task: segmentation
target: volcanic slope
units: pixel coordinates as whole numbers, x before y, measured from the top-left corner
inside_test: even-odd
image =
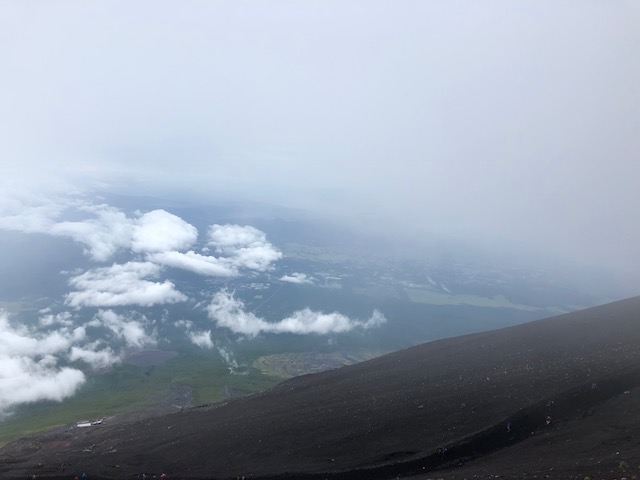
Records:
[[[388,479],[413,475],[422,478],[490,478],[496,474],[512,478],[581,478],[598,473],[591,478],[613,478],[626,469],[640,473],[640,413],[637,408],[640,380],[640,297],[499,330],[432,342],[337,370],[294,378],[260,394],[180,411],[169,415],[126,422],[111,417],[95,428],[66,428],[9,444],[0,450],[0,478],[21,478],[32,472],[40,478],[70,476],[86,470],[96,478],[137,478],[142,472],[155,475],[165,472],[172,478],[300,478]],[[552,417],[551,425],[544,424],[548,415]],[[446,446],[446,454],[437,451]]]

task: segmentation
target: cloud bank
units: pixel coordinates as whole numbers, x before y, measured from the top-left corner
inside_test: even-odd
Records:
[[[129,262],[91,269],[70,279],[69,283],[74,290],[66,296],[66,304],[76,308],[84,307],[147,306],[185,301],[187,297],[176,289],[174,284],[168,280],[150,281],[160,277],[165,268],[181,269],[205,276],[230,277],[241,275],[245,271],[265,272],[271,269],[274,262],[282,258],[282,253],[267,241],[265,233],[253,227],[228,224],[210,226],[207,232],[207,242],[202,251],[206,253],[214,250],[218,256],[198,253],[192,248],[199,238],[197,228],[182,219],[164,210],[158,209],[145,213],[138,212],[132,217],[109,205],[91,205],[75,199],[57,196],[55,207],[46,207],[47,197],[22,198],[18,196],[0,211],[0,229],[34,232],[70,238],[84,246],[84,253],[96,262],[106,262],[119,253],[128,253],[133,258]],[[91,217],[72,221],[57,221],[62,214]]]
[[[85,254],[97,262],[106,262],[122,251],[146,255],[146,260],[166,266],[188,270],[202,275],[219,276],[239,275],[239,270],[246,269],[264,272],[269,269],[274,262],[282,258],[282,253],[266,240],[266,235],[255,227],[227,224],[210,226],[207,234],[208,242],[204,252],[213,249],[218,253],[218,257],[200,254],[192,250],[184,252],[195,244],[198,238],[197,228],[180,218],[164,210],[158,209],[131,217],[113,206],[84,204],[78,200],[56,197],[57,205],[53,207],[46,205],[51,201],[45,197],[24,198],[8,198],[9,207],[0,210],[0,228],[31,233],[41,233],[69,238],[83,245]],[[64,212],[93,217],[74,221],[56,221]]]
[[[313,311],[307,308],[295,312],[290,316],[277,322],[269,322],[246,310],[243,302],[237,299],[230,292],[222,291],[215,294],[211,303],[207,308],[208,315],[218,326],[227,328],[236,333],[254,337],[261,333],[270,333],[317,334],[342,333],[351,331],[355,329],[367,329],[379,326],[386,322],[384,315],[376,309],[367,321],[354,320],[342,314],[336,312],[330,313],[325,313]]]

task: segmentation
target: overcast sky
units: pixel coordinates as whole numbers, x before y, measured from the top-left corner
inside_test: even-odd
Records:
[[[415,236],[426,231],[526,245],[608,265],[636,266],[640,258],[638,207],[640,203],[640,2],[630,1],[311,1],[19,1],[0,2],[0,150],[3,211],[17,216],[15,196],[93,187],[144,194],[235,195],[318,211],[377,219],[395,235]]]

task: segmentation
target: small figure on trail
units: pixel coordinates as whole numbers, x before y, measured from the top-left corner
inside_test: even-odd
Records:
[[[84,480],[88,480],[88,476],[86,472],[83,472],[81,475],[81,479]]]
[[[508,422],[506,426],[506,429],[508,433],[511,433],[512,429],[512,423],[510,422]]]
[[[548,426],[550,425],[552,421],[552,417],[551,416],[547,416],[546,419],[546,425]]]
[[[144,472],[142,475],[142,480],[147,480],[147,476]]]
[[[442,457],[443,457],[447,454],[448,450],[447,447],[443,446],[438,450],[438,454]]]
[[[598,388],[596,383],[592,383],[591,387],[591,391],[593,392],[597,390],[597,388]]]

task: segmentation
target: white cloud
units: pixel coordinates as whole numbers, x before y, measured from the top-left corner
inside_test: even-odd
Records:
[[[197,241],[198,234],[197,229],[192,225],[186,222],[180,218],[163,210],[154,210],[141,216],[137,221],[133,229],[132,246],[132,250],[138,252],[164,252],[174,250],[181,250],[187,248]]]
[[[131,218],[119,209],[108,205],[92,205],[68,198],[64,201],[54,196],[58,204],[50,205],[44,196],[18,197],[12,201],[10,195],[5,206],[0,209],[0,229],[8,229],[42,233],[69,238],[85,246],[84,253],[96,261],[105,262],[121,251],[146,254],[146,260],[160,265],[188,270],[201,275],[229,277],[238,275],[241,269],[267,271],[274,262],[282,258],[282,253],[266,240],[265,233],[251,226],[229,225],[211,225],[208,231],[208,243],[201,251],[208,252],[214,248],[218,256],[197,254],[192,250],[183,253],[198,240],[197,228],[178,217],[160,208]],[[73,292],[67,301],[74,305],[108,306],[146,302],[146,299],[138,300],[124,299],[110,294],[112,289],[108,288],[100,295]],[[149,287],[149,295],[171,295],[172,285],[166,282]],[[79,220],[56,221],[66,211],[72,214],[92,217]],[[92,273],[88,272],[85,276],[79,275],[77,281],[86,281]],[[97,269],[94,273],[101,274],[106,271]],[[175,295],[171,301],[178,301]]]
[[[59,360],[84,362],[93,368],[107,368],[120,361],[122,354],[117,352],[102,339],[86,344],[88,327],[105,327],[116,337],[124,341],[125,345],[130,348],[139,348],[156,344],[155,332],[148,332],[148,322],[145,317],[131,319],[108,310],[101,311],[89,322],[74,327],[70,322],[71,315],[65,312],[54,315],[49,314],[41,318],[39,328],[46,327],[47,331],[36,331],[25,325],[13,325],[6,312],[0,311],[0,418],[10,413],[12,408],[20,404],[48,400],[60,401],[74,394],[85,381],[85,376],[81,369],[59,366]]]
[[[11,408],[20,404],[47,400],[60,401],[73,395],[85,381],[85,376],[82,371],[67,367],[59,369],[54,369],[46,362],[40,363],[28,358],[22,357],[4,358],[0,355],[0,417],[6,415]]]
[[[234,358],[232,353],[230,350],[219,345],[214,342],[211,334],[211,330],[203,331],[191,331],[191,322],[187,323],[184,321],[176,322],[176,326],[183,326],[187,329],[186,334],[187,336],[193,344],[201,348],[212,349],[215,347],[218,352],[226,364],[237,369],[238,364]]]
[[[185,249],[197,240],[197,229],[180,218],[163,210],[156,210],[146,213],[135,219],[127,217],[122,211],[108,205],[84,206],[79,210],[95,214],[97,218],[71,222],[67,221],[53,224],[47,232],[55,235],[66,236],[87,246],[86,252],[96,261],[106,261],[114,255],[119,249],[130,249],[135,252],[158,252]]]
[[[18,231],[30,233],[47,233],[53,224],[53,220],[61,214],[65,207],[59,196],[53,193],[32,193],[41,190],[42,184],[32,189],[18,189],[13,185],[7,184],[5,177],[0,195],[0,229]]]
[[[48,232],[53,235],[69,237],[78,242],[84,244],[88,248],[84,251],[96,261],[105,261],[112,257],[119,249],[130,247],[133,223],[123,212],[107,205],[83,206],[80,210],[95,214],[98,218],[79,221],[65,221],[52,225]]]
[[[10,412],[11,408],[20,404],[46,400],[60,401],[74,394],[85,381],[85,376],[80,370],[69,368],[58,368],[55,355],[66,351],[76,339],[75,333],[65,330],[35,334],[25,327],[15,327],[10,323],[6,312],[0,312],[0,418]]]
[[[280,280],[285,282],[297,284],[311,284],[315,281],[313,278],[303,273],[293,273],[290,275],[285,275],[280,278]]]
[[[212,225],[209,229],[209,246],[213,247],[220,256],[204,255],[189,251],[185,253],[174,251],[163,251],[147,255],[147,260],[165,266],[187,270],[201,275],[229,277],[238,275],[241,269],[265,271],[271,268],[272,263],[282,258],[282,254],[267,241],[264,233],[254,227],[234,225]],[[211,250],[204,246],[203,251],[207,252]]]
[[[182,319],[174,322],[174,326],[178,328],[183,327],[188,330],[192,329],[193,323],[193,322],[189,320]]]
[[[86,337],[86,327],[84,326],[79,326],[74,329],[72,333],[74,341],[81,341],[85,339]]]
[[[12,324],[7,313],[0,310],[0,418],[11,413],[12,409],[18,405],[45,400],[60,401],[73,395],[85,381],[85,375],[81,370],[60,365],[59,361],[82,361],[94,368],[106,368],[120,361],[122,354],[116,352],[102,340],[86,343],[88,327],[106,328],[129,348],[139,348],[156,344],[155,332],[148,332],[149,321],[144,317],[131,319],[108,310],[99,312],[92,320],[76,327],[72,322],[72,315],[67,312],[46,315],[40,318],[38,325],[32,328],[23,324]]]
[[[261,231],[253,227],[227,224],[223,225],[215,224],[209,227],[208,236],[209,240],[208,245],[215,248],[216,252],[223,254],[234,267],[262,271],[268,270],[272,263],[282,258],[282,253],[266,240],[266,235]]]
[[[275,249],[269,242],[265,244],[253,245],[237,249],[234,255],[231,259],[235,265],[241,268],[245,268],[258,271],[265,271],[271,268],[272,263],[282,258],[282,253]]]
[[[69,354],[69,359],[72,361],[80,360],[90,365],[94,369],[107,368],[121,361],[121,357],[114,352],[110,347],[105,348],[101,350],[96,350],[100,342],[94,342],[84,348],[73,346]]]
[[[192,343],[201,348],[205,348],[209,349],[213,348],[214,344],[211,335],[211,330],[199,332],[188,331],[187,335]]]
[[[48,313],[40,318],[39,322],[41,326],[49,326],[57,324],[66,326],[70,326],[74,323],[71,319],[71,314],[68,312],[62,312],[55,315]]]
[[[115,264],[110,267],[95,268],[70,279],[70,284],[78,290],[67,294],[65,302],[72,307],[78,308],[82,306],[107,307],[130,305],[150,306],[156,304],[173,303],[183,301],[188,298],[176,289],[173,283],[169,281],[159,282],[144,280],[148,277],[158,277],[162,267],[149,262],[129,262],[122,265]]]
[[[136,218],[129,217],[119,209],[108,205],[96,205],[83,203],[69,197],[65,198],[59,195],[25,195],[18,192],[3,195],[0,211],[0,229],[20,231],[30,233],[41,233],[70,238],[85,246],[85,253],[94,260],[103,262],[109,260],[120,250],[130,250],[134,252],[160,252],[186,249],[197,240],[198,233],[196,228],[175,215],[163,210],[154,210],[143,214]],[[93,217],[72,221],[56,221],[66,211],[79,215]]]
[[[225,252],[229,251],[234,252],[237,248],[266,243],[266,235],[262,231],[250,226],[244,226],[229,224],[222,225],[214,224],[209,227],[209,244],[215,247],[220,251]]]
[[[111,310],[101,311],[94,317],[99,320],[103,325],[114,333],[118,337],[125,340],[127,346],[138,348],[155,345],[157,342],[154,336],[147,332],[142,322],[138,320],[129,319],[124,315],[119,315]],[[142,317],[145,322],[146,317]]]
[[[231,351],[221,346],[216,346],[216,349],[227,365],[236,368],[239,366],[235,359],[234,360],[233,355]]]
[[[387,321],[380,311],[375,310],[370,318],[366,321],[354,320],[342,314],[336,312],[330,313],[325,313],[313,311],[308,308],[294,312],[291,316],[277,322],[269,322],[245,310],[243,302],[234,298],[233,294],[226,291],[222,291],[215,294],[213,299],[207,310],[209,316],[217,325],[231,330],[236,333],[253,336],[263,333],[325,334],[347,332],[357,328],[366,329],[376,327]]]
[[[28,352],[29,355],[42,355],[56,353],[66,350],[70,346],[73,341],[73,337],[65,335],[66,331],[55,331],[33,335],[25,326],[16,328],[12,327],[6,314],[0,312],[0,352],[9,355],[16,355]]]
[[[228,261],[211,256],[200,255],[192,251],[184,253],[175,251],[152,254],[147,256],[148,260],[155,263],[174,268],[178,268],[194,272],[201,275],[229,277],[237,274],[236,270]]]

